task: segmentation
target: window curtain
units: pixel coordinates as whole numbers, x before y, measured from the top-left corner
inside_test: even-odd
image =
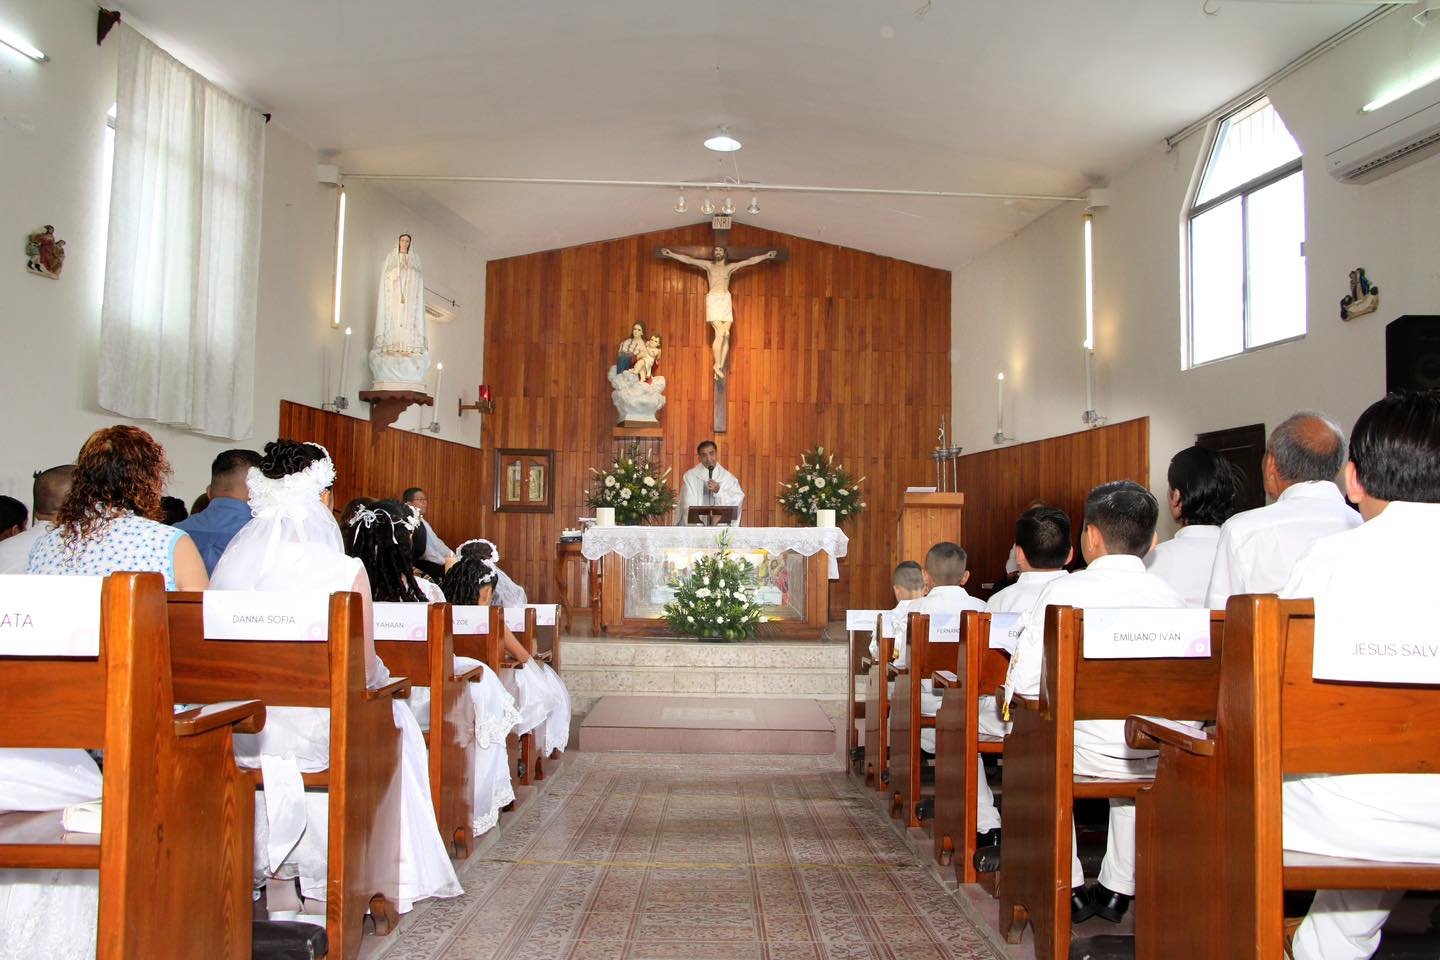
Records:
[[[154,420],[218,437],[243,439],[252,433],[254,357],[265,123],[262,115],[193,72],[123,23],[119,28],[117,117],[98,375],[100,406],[125,416]]]

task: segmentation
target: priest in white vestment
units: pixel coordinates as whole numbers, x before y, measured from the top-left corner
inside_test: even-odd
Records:
[[[697,446],[697,455],[699,462],[681,477],[677,523],[684,526],[689,508],[699,506],[732,506],[738,508],[734,525],[739,526],[739,510],[743,503],[745,494],[737,478],[718,463],[718,450],[714,440],[705,440]]]
[[[1299,561],[1281,596],[1315,600],[1315,650],[1352,648],[1355,634],[1346,624],[1361,624],[1365,635],[1417,640],[1431,635],[1440,607],[1435,588],[1433,545],[1440,537],[1440,390],[1389,396],[1368,408],[1354,425],[1344,483],[1365,522],[1357,528],[1319,539]],[[1327,856],[1382,861],[1440,863],[1440,774],[1356,774],[1289,777],[1283,787],[1283,841],[1285,849]],[[1379,946],[1381,928],[1402,893],[1382,890],[1321,890],[1292,941],[1295,960],[1367,960]]]

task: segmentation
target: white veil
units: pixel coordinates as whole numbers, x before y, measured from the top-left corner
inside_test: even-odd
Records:
[[[334,483],[335,469],[327,451],[324,457],[299,472],[275,480],[267,477],[257,468],[252,467],[247,476],[252,518],[229,543],[209,580],[211,589],[240,590],[302,590],[307,589],[352,590],[361,561],[346,556],[339,527],[320,495]]]

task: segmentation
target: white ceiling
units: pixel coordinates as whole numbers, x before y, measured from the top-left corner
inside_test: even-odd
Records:
[[[924,0],[728,0],[706,4],[653,0],[131,0],[122,9],[185,60],[274,115],[277,124],[337,158],[344,172],[704,180],[736,172],[700,143],[724,122],[746,145],[735,157],[740,177],[764,182],[1069,195],[1121,172],[1161,140],[1369,11],[1363,4],[1210,1],[1208,15],[1201,0],[935,0],[923,14]],[[1006,238],[1051,207],[1048,203],[763,194],[757,224],[952,269]],[[389,188],[424,211],[451,210],[480,231],[484,253],[494,258],[701,220],[673,212],[674,192],[632,188],[416,184]]]

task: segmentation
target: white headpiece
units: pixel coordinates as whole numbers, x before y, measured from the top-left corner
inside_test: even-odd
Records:
[[[352,528],[359,525],[369,529],[377,520],[382,518],[389,522],[392,542],[398,544],[394,529],[396,521],[386,512],[368,508],[364,508],[354,514],[349,523]]]

